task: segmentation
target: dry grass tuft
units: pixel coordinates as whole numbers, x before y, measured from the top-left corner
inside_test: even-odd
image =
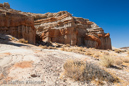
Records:
[[[129,63],[129,57],[125,57],[121,58],[123,62],[128,63]]]
[[[100,59],[100,64],[104,66],[104,67],[108,67],[112,66],[114,62],[114,58],[113,58],[110,56],[104,56],[100,58],[101,60]]]
[[[19,42],[23,43],[28,44],[28,41],[22,38],[23,39],[19,39]]]
[[[103,86],[104,84],[102,80],[92,80],[91,84],[92,83],[93,83],[98,86]]]
[[[126,50],[115,49],[113,50],[117,53],[126,52]]]
[[[84,55],[93,56],[93,53],[92,53],[88,51],[89,52],[84,53],[86,54]]]
[[[103,52],[104,55],[111,55],[107,52]]]
[[[102,80],[112,82],[117,82],[119,81],[117,77],[103,69],[102,70],[99,66],[92,63],[85,62],[80,60],[67,60],[65,64],[63,65],[64,71],[62,75],[66,76],[67,77],[71,78],[78,81],[83,81],[85,80],[92,81],[96,79],[98,79],[100,81]]]
[[[78,47],[78,49],[76,50],[83,52],[85,52],[85,49],[82,47]]]
[[[108,55],[110,56],[104,56],[100,58],[100,64],[105,67],[118,66],[119,67],[123,64],[124,60],[123,58],[119,57],[115,57]]]
[[[86,65],[85,62],[77,60],[67,60],[65,64],[64,63],[63,67],[65,71],[65,73],[64,71],[65,75],[75,80],[82,80],[83,79],[83,75],[82,77],[85,67],[86,69]]]
[[[99,59],[101,57],[100,54],[95,54],[92,56],[96,59]]]
[[[116,65],[120,65],[123,64],[123,60],[120,59],[122,58],[116,58],[114,61],[115,66]]]
[[[120,53],[122,51],[118,49],[114,49],[114,50],[116,53]]]

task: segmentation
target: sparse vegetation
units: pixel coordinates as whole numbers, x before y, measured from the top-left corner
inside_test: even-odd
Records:
[[[115,49],[113,50],[117,53],[126,52],[126,50]]]
[[[94,55],[90,52],[86,52],[85,55],[91,56]]]
[[[100,55],[99,54],[95,54],[92,56],[96,59],[99,59]]]
[[[104,55],[111,55],[107,52],[103,52]]]
[[[64,74],[69,77],[74,79],[75,80],[82,80],[83,78],[83,74],[84,70],[86,67],[86,66],[85,62],[77,60],[69,60],[63,65],[64,71],[65,69]]]
[[[123,57],[115,57],[108,55],[110,56],[104,56],[100,58],[100,64],[105,67],[117,66],[120,67],[123,63],[124,62],[129,62],[129,58]]]
[[[129,57],[123,57],[122,60],[123,62],[128,63],[129,63]]]
[[[118,49],[113,50],[117,53],[120,53],[122,51]]]
[[[28,44],[28,41],[22,38],[23,39],[19,39],[19,42],[23,43]]]
[[[114,64],[117,65],[121,65],[123,62],[124,61],[120,59],[122,58],[117,58],[114,60]]]
[[[99,66],[92,63],[85,62],[80,60],[67,60],[65,64],[63,65],[64,71],[62,75],[67,76],[65,77],[69,77],[73,79],[78,81],[82,81],[86,80],[91,81],[97,79],[100,81],[103,80],[111,82],[119,81],[117,77],[103,69],[102,70]]]
[[[113,65],[114,63],[114,58],[113,58],[110,56],[103,56],[102,58],[101,56],[100,64],[104,66],[105,67],[109,67]]]

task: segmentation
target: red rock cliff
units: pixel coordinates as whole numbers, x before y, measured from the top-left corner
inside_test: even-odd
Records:
[[[33,17],[30,17],[26,15],[21,13],[18,11],[11,9],[10,10],[10,5],[7,3],[3,3],[5,4],[0,4],[0,33],[3,34],[7,34],[12,35],[20,39],[20,38],[24,38],[24,39],[28,40],[29,43],[35,44],[36,29],[34,27],[34,21]]]
[[[66,44],[82,46],[91,47],[99,49],[112,49],[111,47],[111,43],[110,34],[108,33],[104,33],[104,31],[101,27],[97,26],[94,22],[89,21],[89,19],[85,19],[76,17],[73,17],[69,12],[65,11],[61,11],[57,13],[53,13],[39,14],[30,13],[18,11],[11,9],[9,4],[7,3],[3,3],[5,4],[0,4],[0,33],[6,34],[10,34],[18,38],[24,38],[30,42],[28,43],[35,43],[35,39],[37,38],[37,41],[51,42],[49,41],[56,42]]]
[[[35,21],[34,21],[37,31],[36,31],[39,38],[40,39],[45,42],[51,42],[49,41],[56,42],[65,44],[76,45],[90,47],[101,49],[111,49],[111,43],[110,34],[108,33],[104,33],[104,31],[101,27],[97,26],[94,22],[92,22],[87,19],[80,18],[76,17],[74,17],[69,13],[66,11],[61,11],[57,13],[35,14],[33,14]]]

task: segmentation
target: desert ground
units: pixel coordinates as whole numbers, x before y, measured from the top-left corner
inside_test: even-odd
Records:
[[[56,43],[51,44],[54,46],[38,45],[34,45],[22,43],[17,39],[9,35],[2,36],[1,34],[0,39],[0,82],[1,86],[125,86],[129,85],[129,57],[129,53],[128,49],[123,49],[113,48],[113,50],[103,50],[91,48],[82,47],[65,45]],[[75,68],[71,68],[70,63],[74,63],[74,61],[79,62],[86,62],[86,67],[85,69],[89,72],[84,72],[88,74],[89,75],[83,75],[77,76],[78,72],[80,74],[82,70],[79,68],[75,70],[73,69]],[[77,72],[76,77],[73,77],[74,73],[72,72]],[[94,75],[98,73],[101,73],[97,75]],[[80,77],[84,77],[81,80]],[[74,65],[71,67],[75,67]],[[79,66],[77,65],[77,67],[81,67]],[[68,74],[66,73],[70,73],[70,75]]]

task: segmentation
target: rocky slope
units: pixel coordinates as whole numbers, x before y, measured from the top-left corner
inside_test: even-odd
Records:
[[[94,22],[92,22],[87,19],[80,18],[76,17],[73,17],[69,12],[65,11],[61,11],[57,13],[36,14],[32,13],[27,13],[10,9],[10,7],[8,3],[3,3],[5,4],[0,4],[0,22],[3,22],[1,23],[0,24],[0,33],[3,33],[10,34],[18,38],[24,38],[30,42],[31,43],[35,43],[35,38],[37,41],[50,42],[54,42],[66,44],[82,46],[91,47],[99,49],[112,49],[111,47],[111,43],[110,34],[108,33],[104,33],[104,31],[101,27],[97,26]],[[36,32],[35,30],[36,28]]]

